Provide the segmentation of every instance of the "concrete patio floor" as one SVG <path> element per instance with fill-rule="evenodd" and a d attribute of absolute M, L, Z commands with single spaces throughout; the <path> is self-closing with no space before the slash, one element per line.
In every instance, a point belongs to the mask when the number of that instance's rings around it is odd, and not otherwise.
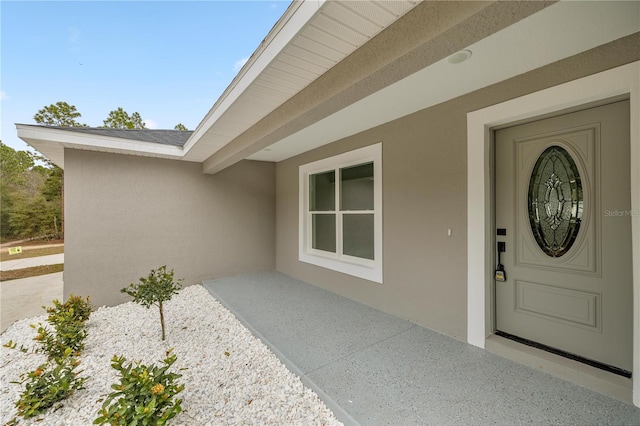
<path fill-rule="evenodd" d="M 212 295 L 228 308 L 258 337 L 274 351 L 288 368 L 300 376 L 304 383 L 318 393 L 345 424 L 377 425 L 606 425 L 640 425 L 640 408 L 603 395 L 443 335 L 276 272 L 270 272 L 207 281 L 203 283 Z"/>

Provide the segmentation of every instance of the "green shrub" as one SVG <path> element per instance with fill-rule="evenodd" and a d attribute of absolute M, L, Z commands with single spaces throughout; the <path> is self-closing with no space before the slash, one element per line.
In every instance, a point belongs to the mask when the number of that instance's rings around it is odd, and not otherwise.
<path fill-rule="evenodd" d="M 84 324 L 76 321 L 58 323 L 53 331 L 39 324 L 37 328 L 37 336 L 33 339 L 40 344 L 40 348 L 35 352 L 45 353 L 49 359 L 54 359 L 63 356 L 67 349 L 71 350 L 74 355 L 78 356 L 80 352 L 84 349 L 84 341 L 88 333 L 84 328 Z M 37 326 L 32 325 L 33 329 Z"/>
<path fill-rule="evenodd" d="M 75 296 L 71 294 L 65 303 L 61 304 L 58 300 L 53 300 L 54 307 L 50 307 L 48 308 L 44 307 L 49 315 L 48 321 L 54 325 L 62 314 L 65 314 L 65 320 L 68 314 L 75 320 L 85 322 L 89 319 L 90 315 L 93 310 L 93 306 L 90 302 L 89 297 L 85 299 L 79 296 Z"/>
<path fill-rule="evenodd" d="M 166 372 L 175 362 L 178 357 L 169 350 L 166 355 L 166 359 L 162 361 L 164 365 L 160 367 L 129 363 L 125 365 L 126 358 L 114 356 L 111 366 L 121 373 L 120 383 L 110 386 L 116 391 L 109 394 L 98 413 L 99 417 L 94 420 L 94 424 L 125 425 L 129 426 L 140 425 L 163 425 L 182 411 L 182 400 L 173 398 L 184 389 L 184 385 L 180 385 L 175 382 L 182 375 Z"/>
<path fill-rule="evenodd" d="M 84 349 L 84 341 L 87 335 L 84 325 L 89 318 L 93 308 L 89 301 L 89 296 L 85 300 L 78 296 L 71 295 L 67 301 L 63 304 L 56 300 L 53 301 L 54 307 L 44 307 L 48 313 L 47 322 L 53 327 L 53 331 L 39 324 L 37 330 L 37 336 L 34 338 L 42 347 L 36 351 L 46 353 L 50 359 L 63 356 L 67 348 L 71 349 L 72 353 L 76 355 Z M 33 324 L 32 328 L 37 328 Z"/>
<path fill-rule="evenodd" d="M 25 388 L 15 405 L 18 411 L 18 415 L 27 418 L 39 415 L 58 402 L 68 397 L 76 390 L 83 389 L 83 385 L 86 379 L 78 377 L 79 372 L 74 371 L 80 363 L 73 355 L 69 347 L 62 356 L 39 366 L 36 370 L 22 375 L 22 381 L 13 383 L 25 384 Z"/>
<path fill-rule="evenodd" d="M 86 379 L 77 377 L 78 373 L 74 371 L 80 362 L 76 357 L 80 355 L 80 351 L 84 349 L 84 341 L 87 335 L 84 325 L 93 310 L 88 297 L 84 300 L 80 297 L 71 295 L 69 299 L 63 304 L 57 300 L 53 301 L 54 306 L 49 308 L 43 307 L 48 314 L 47 321 L 52 327 L 52 329 L 39 324 L 37 328 L 37 334 L 34 339 L 41 345 L 35 352 L 47 353 L 48 361 L 40 366 L 35 370 L 22 375 L 20 382 L 11 382 L 25 385 L 25 389 L 15 404 L 19 416 L 27 418 L 39 415 L 60 401 L 68 397 L 76 390 L 82 389 Z M 16 344 L 10 341 L 4 346 L 11 348 L 16 348 Z M 26 352 L 26 348 L 21 345 L 20 350 Z M 14 418 L 9 424 L 17 423 Z M 30 327 L 36 328 L 35 324 Z"/>
<path fill-rule="evenodd" d="M 166 266 L 161 266 L 156 270 L 152 270 L 148 276 L 140 278 L 137 284 L 131 284 L 127 287 L 120 290 L 133 298 L 133 301 L 142 305 L 148 308 L 152 305 L 156 305 L 159 309 L 162 334 L 162 340 L 165 340 L 165 327 L 163 307 L 163 302 L 170 300 L 173 295 L 179 292 L 183 279 L 178 280 L 178 283 L 174 282 L 174 273 L 173 269 L 167 273 Z"/>

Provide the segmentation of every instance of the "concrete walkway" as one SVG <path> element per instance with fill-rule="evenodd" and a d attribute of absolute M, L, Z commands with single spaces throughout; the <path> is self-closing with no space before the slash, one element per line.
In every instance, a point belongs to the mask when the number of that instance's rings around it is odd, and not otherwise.
<path fill-rule="evenodd" d="M 63 272 L 15 280 L 0 282 L 0 332 L 4 332 L 12 323 L 20 319 L 36 316 L 45 315 L 45 311 L 41 306 L 51 306 L 54 299 L 62 300 L 63 296 Z"/>
<path fill-rule="evenodd" d="M 273 350 L 290 370 L 299 375 L 304 383 L 318 393 L 345 424 L 380 425 L 556 425 L 640 425 L 640 408 L 605 396 L 408 322 L 279 273 L 274 272 L 219 279 L 202 283 L 213 296 L 226 306 L 258 337 Z"/>
<path fill-rule="evenodd" d="M 64 263 L 64 253 L 59 253 L 61 254 L 57 254 L 35 257 L 27 258 L 15 260 L 0 262 L 0 271 L 5 271 L 21 269 L 38 266 L 47 265 L 59 264 Z"/>

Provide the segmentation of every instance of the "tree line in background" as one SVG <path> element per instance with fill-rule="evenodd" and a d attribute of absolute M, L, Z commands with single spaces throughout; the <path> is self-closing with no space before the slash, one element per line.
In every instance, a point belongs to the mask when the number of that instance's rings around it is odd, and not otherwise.
<path fill-rule="evenodd" d="M 63 170 L 41 155 L 25 151 L 18 151 L 0 142 L 0 237 L 4 240 L 23 238 L 59 239 L 64 237 L 63 180 Z M 39 124 L 51 126 L 74 127 L 87 127 L 87 125 L 77 121 L 81 116 L 76 107 L 65 102 L 57 102 L 41 109 L 34 116 L 34 121 Z M 124 129 L 146 129 L 145 124 L 138 112 L 129 114 L 120 107 L 111 111 L 101 127 Z M 187 130 L 186 126 L 180 123 L 173 128 L 177 130 Z"/>
<path fill-rule="evenodd" d="M 77 111 L 76 107 L 65 102 L 57 102 L 56 104 L 52 104 L 41 109 L 35 114 L 34 119 L 35 123 L 51 126 L 74 127 L 89 127 L 86 125 L 75 120 L 82 115 Z M 114 110 L 110 111 L 106 120 L 103 120 L 103 125 L 98 127 L 106 128 L 129 129 L 145 129 L 146 126 L 139 113 L 135 112 L 130 115 L 121 106 Z M 173 130 L 188 130 L 184 124 L 178 123 Z"/>
<path fill-rule="evenodd" d="M 62 213 L 62 170 L 41 156 L 25 151 L 18 151 L 0 142 L 0 195 L 1 199 L 0 210 L 0 230 L 2 239 L 29 238 L 38 238 L 57 239 L 62 237 L 63 230 Z"/>

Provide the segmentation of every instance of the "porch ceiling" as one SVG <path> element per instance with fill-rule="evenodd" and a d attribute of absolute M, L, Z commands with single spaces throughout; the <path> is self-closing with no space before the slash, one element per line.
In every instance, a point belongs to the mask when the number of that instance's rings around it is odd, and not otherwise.
<path fill-rule="evenodd" d="M 287 134 L 282 132 L 263 147 L 255 143 L 252 148 L 238 149 L 239 155 L 253 160 L 270 161 L 280 161 L 329 143 L 473 91 L 640 31 L 640 2 L 575 2 L 568 1 L 554 4 L 516 23 L 467 45 L 461 46 L 473 53 L 469 60 L 455 65 L 448 62 L 449 55 L 455 53 L 456 37 L 464 37 L 458 32 L 468 30 L 470 26 L 461 25 L 449 32 L 445 40 L 434 39 L 430 44 L 434 48 L 447 53 L 430 65 L 358 100 L 297 128 Z M 205 171 L 214 172 L 234 162 L 232 151 L 225 157 L 217 153 L 205 163 Z M 512 1 L 500 8 L 517 7 Z M 489 10 L 485 8 L 479 15 Z M 448 45 L 450 50 L 442 47 Z"/>
<path fill-rule="evenodd" d="M 235 138 L 306 87 L 319 77 L 415 6 L 419 0 L 385 1 L 315 1 L 294 2 L 259 48 L 202 121 L 185 147 L 185 161 L 204 161 Z"/>

